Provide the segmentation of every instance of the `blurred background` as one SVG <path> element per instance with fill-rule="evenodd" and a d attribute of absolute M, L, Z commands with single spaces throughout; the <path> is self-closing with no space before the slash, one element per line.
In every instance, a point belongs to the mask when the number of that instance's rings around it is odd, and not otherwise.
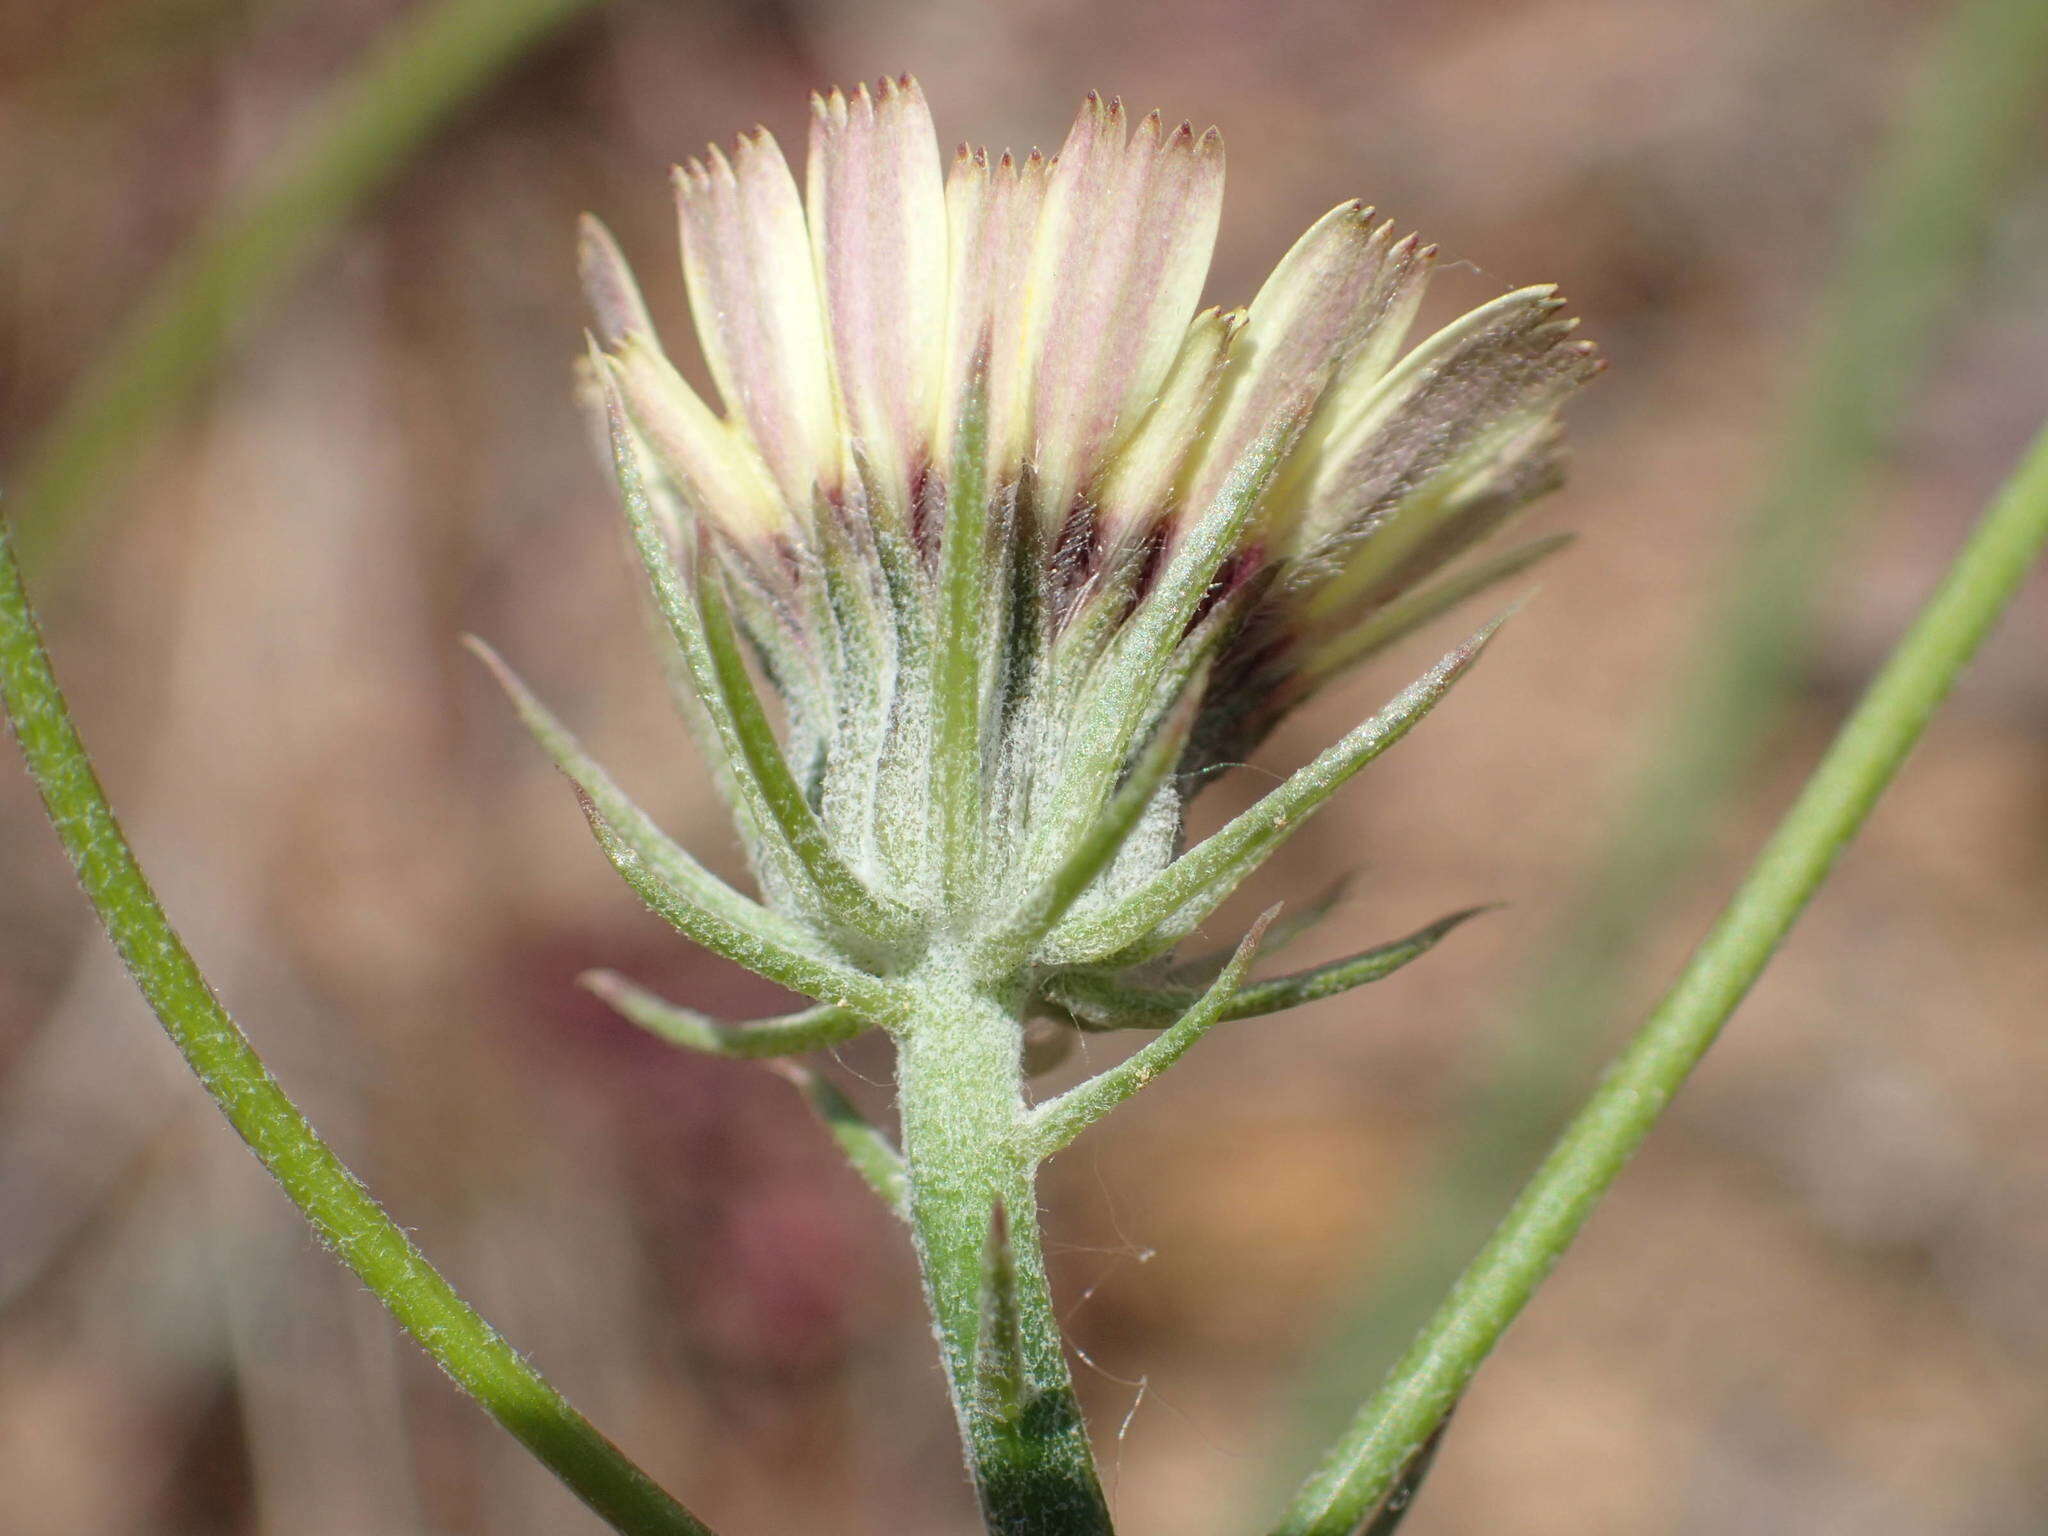
<path fill-rule="evenodd" d="M 666 167 L 759 120 L 799 153 L 810 87 L 915 70 L 947 139 L 1052 148 L 1089 87 L 1225 129 L 1231 182 L 1209 299 L 1237 303 L 1316 214 L 1358 194 L 1444 246 L 1438 316 L 1524 282 L 1559 281 L 1614 364 L 1571 414 L 1575 475 L 1530 526 L 1583 535 L 1459 695 L 1274 861 L 1249 906 L 1360 876 L 1298 964 L 1389 938 L 1463 904 L 1508 904 L 1366 992 L 1227 1030 L 1047 1172 L 1047 1224 L 1080 1380 L 1120 1518 L 1132 1532 L 1252 1531 L 1382 1369 L 1624 1031 L 1656 995 L 2048 407 L 2048 42 L 2030 4 L 1915 0 L 1377 0 L 968 6 L 948 0 L 470 0 L 440 65 L 502 53 L 459 88 L 399 68 L 358 103 L 356 177 L 293 200 L 335 118 L 324 100 L 428 12 L 395 0 L 0 0 L 0 462 L 56 660 L 116 807 L 210 976 L 311 1117 L 448 1274 L 625 1448 L 724 1532 L 967 1533 L 975 1524 L 908 1249 L 781 1080 L 645 1039 L 573 985 L 598 965 L 736 1019 L 778 1008 L 774 989 L 696 952 L 639 909 L 590 845 L 574 802 L 456 637 L 488 636 L 682 839 L 730 876 L 740 861 L 664 692 L 613 513 L 567 387 L 580 332 L 572 220 L 589 208 L 617 230 L 670 337 L 686 333 Z M 2048 595 L 2036 581 L 1710 1061 L 1470 1394 L 1407 1530 L 1417 1536 L 2022 1533 L 2048 1526 L 2048 666 Z M 598 1528 L 329 1261 L 197 1090 L 113 961 L 10 754 L 0 773 L 0 1528 L 27 1536 L 516 1536 Z M 1202 805 L 1217 818 L 1366 712 L 1461 632 L 1456 618 L 1320 702 Z M 827 1066 L 862 1103 L 886 1104 L 887 1051 L 864 1041 Z M 401 143 L 361 129 L 439 89 L 450 110 Z M 227 238 L 221 269 L 195 278 L 181 250 Z M 154 285 L 184 270 L 197 321 Z"/>

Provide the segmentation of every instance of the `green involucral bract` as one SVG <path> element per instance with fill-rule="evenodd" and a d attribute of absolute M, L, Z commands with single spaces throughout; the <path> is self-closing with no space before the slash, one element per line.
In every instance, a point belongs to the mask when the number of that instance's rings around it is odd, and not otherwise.
<path fill-rule="evenodd" d="M 1046 1287 L 1033 1186 L 1037 1166 L 1219 1025 L 1374 981 L 1427 950 L 1470 911 L 1349 959 L 1259 984 L 1246 979 L 1268 917 L 1220 964 L 1177 961 L 1174 951 L 1338 789 L 1436 706 L 1482 651 L 1490 625 L 1211 838 L 1185 846 L 1186 801 L 1331 677 L 1557 548 L 1557 538 L 1461 560 L 1558 480 L 1559 406 L 1599 365 L 1547 286 L 1509 292 L 1402 353 L 1436 253 L 1353 201 L 1316 222 L 1242 311 L 1197 310 L 1222 203 L 1223 141 L 1091 96 L 1056 157 L 963 151 L 945 169 L 921 93 L 908 77 L 815 98 L 803 191 L 766 131 L 754 130 L 675 173 L 688 297 L 719 410 L 669 363 L 616 243 L 587 220 L 579 252 L 595 324 L 578 382 L 612 466 L 688 721 L 727 799 L 759 890 L 736 892 L 662 834 L 495 657 L 485 654 L 538 739 L 575 786 L 605 854 L 649 905 L 691 938 L 817 1004 L 754 1024 L 721 1025 L 604 972 L 588 984 L 633 1021 L 688 1049 L 748 1058 L 814 1051 L 879 1026 L 896 1040 L 901 1151 L 814 1073 L 793 1077 L 862 1174 L 910 1222 L 975 1483 L 992 1531 L 1105 1532 L 1109 1526 Z M 1026 1094 L 1025 1026 L 1162 1031 L 1128 1060 L 1036 1107 Z"/>

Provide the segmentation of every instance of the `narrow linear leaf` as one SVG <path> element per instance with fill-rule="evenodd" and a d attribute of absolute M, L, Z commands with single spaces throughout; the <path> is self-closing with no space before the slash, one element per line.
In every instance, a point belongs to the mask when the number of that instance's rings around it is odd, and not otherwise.
<path fill-rule="evenodd" d="M 902 1013 L 902 1004 L 894 989 L 878 978 L 805 950 L 793 948 L 757 928 L 735 922 L 693 901 L 687 893 L 664 879 L 620 836 L 589 797 L 581 797 L 585 813 L 607 858 L 650 909 L 695 942 L 779 984 L 833 1006 L 853 1010 L 878 1025 L 892 1025 Z"/>
<path fill-rule="evenodd" d="M 1154 878 L 1104 912 L 1087 914 L 1055 928 L 1047 937 L 1041 958 L 1050 964 L 1081 964 L 1115 957 L 1135 962 L 1169 949 L 1229 895 L 1349 778 L 1397 742 L 1434 708 L 1479 657 L 1504 620 L 1497 619 L 1451 653 L 1381 710 L 1199 845 L 1185 853 Z"/>
<path fill-rule="evenodd" d="M 850 1041 L 871 1026 L 868 1020 L 848 1009 L 825 1005 L 741 1024 L 729 1024 L 667 1001 L 616 972 L 601 969 L 581 975 L 578 983 L 612 1007 L 622 1017 L 675 1046 L 705 1054 L 747 1060 L 804 1053 Z"/>
<path fill-rule="evenodd" d="M 885 1133 L 867 1119 L 828 1078 L 800 1064 L 775 1060 L 769 1067 L 797 1087 L 854 1169 L 895 1215 L 908 1220 L 909 1182 L 904 1156 Z"/>
<path fill-rule="evenodd" d="M 794 949 L 815 948 L 808 933 L 787 918 L 734 890 L 668 837 L 617 785 L 604 769 L 486 642 L 468 635 L 463 643 L 484 662 L 511 700 L 527 729 L 581 795 L 594 805 L 624 843 L 665 880 L 699 906 L 733 924 L 763 932 Z"/>
<path fill-rule="evenodd" d="M 1800 330 L 1811 332 L 1782 383 L 1758 379 L 1773 397 L 1765 474 L 1729 516 L 1722 554 L 1693 578 L 1705 603 L 1675 648 L 1667 680 L 1609 776 L 1588 793 L 1589 836 L 1574 879 L 1553 893 L 1537 958 L 1475 1056 L 1490 1065 L 1446 1111 L 1395 1232 L 1301 1380 L 1291 1443 L 1326 1439 L 1354 1406 L 1359 1380 L 1404 1349 L 1419 1319 L 1482 1242 L 1590 1076 L 1674 906 L 1696 892 L 1722 829 L 1767 781 L 1768 748 L 1806 684 L 1820 629 L 1815 616 L 1878 527 L 1878 507 L 1863 495 L 1896 449 L 1913 404 L 1928 397 L 1929 362 L 1985 290 L 1985 253 L 2040 169 L 2040 112 L 2048 86 L 2048 7 L 2035 0 L 1958 0 L 1931 11 L 1904 100 L 1869 107 L 1891 121 L 1873 151 L 1842 240 L 1843 258 Z"/>
<path fill-rule="evenodd" d="M 354 1272 L 443 1370 L 608 1524 L 628 1536 L 709 1536 L 708 1529 L 623 1455 L 456 1292 L 311 1127 L 221 1003 L 165 914 L 103 794 L 38 635 L 5 525 L 0 523 L 0 698 L 42 802 L 87 895 L 125 965 L 180 1054 L 225 1117 L 331 1250 Z"/>
<path fill-rule="evenodd" d="M 1905 760 L 1936 710 L 2048 545 L 2048 428 L 2044 428 L 1856 707 L 1664 998 L 1614 1059 L 1543 1162 L 1400 1359 L 1289 1502 L 1272 1536 L 1348 1536 L 1381 1503 L 1418 1445 L 1438 1428 L 1486 1357 L 1560 1259 L 1765 968 Z"/>
<path fill-rule="evenodd" d="M 1254 925 L 1216 981 L 1172 1026 L 1124 1061 L 1033 1110 L 1027 1118 L 1025 1132 L 1028 1147 L 1037 1158 L 1048 1157 L 1073 1141 L 1080 1133 L 1140 1090 L 1182 1057 L 1195 1043 L 1223 1018 L 1268 926 L 1277 914 L 1278 907 L 1268 910 Z"/>
<path fill-rule="evenodd" d="M 1389 1490 L 1367 1521 L 1359 1528 L 1357 1536 L 1393 1536 L 1414 1506 L 1415 1500 L 1434 1463 L 1450 1424 L 1451 1415 L 1447 1412 L 1443 1420 L 1406 1462 Z"/>
<path fill-rule="evenodd" d="M 1275 1013 L 1334 996 L 1386 977 L 1432 949 L 1448 933 L 1470 919 L 1493 908 L 1481 906 L 1450 914 L 1403 938 L 1321 965 L 1242 987 L 1220 1015 L 1225 1022 Z M 1191 987 L 1152 986 L 1123 982 L 1112 976 L 1074 971 L 1049 982 L 1046 994 L 1087 1030 L 1159 1028 L 1195 1004 L 1203 994 Z"/>

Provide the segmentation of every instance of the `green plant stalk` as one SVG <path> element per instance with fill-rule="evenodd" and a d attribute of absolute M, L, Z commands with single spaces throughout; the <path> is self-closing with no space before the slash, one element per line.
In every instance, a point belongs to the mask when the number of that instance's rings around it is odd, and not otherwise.
<path fill-rule="evenodd" d="M 634 1536 L 709 1536 L 708 1529 L 623 1455 L 456 1293 L 312 1129 L 211 990 L 162 910 L 107 802 L 73 724 L 36 628 L 6 528 L 0 523 L 0 697 L 48 816 L 120 956 L 179 1051 L 229 1121 L 327 1244 L 450 1376 L 615 1530 Z"/>
<path fill-rule="evenodd" d="M 1324 1463 L 1299 1489 L 1275 1536 L 1345 1536 L 1356 1529 L 1456 1402 L 1479 1365 L 1554 1266 L 1756 979 L 1923 732 L 1930 718 L 2048 544 L 2048 429 L 2043 429 L 2017 472 L 1984 515 L 1939 587 L 1869 688 L 1671 990 L 1617 1059 L 1479 1254 Z"/>
<path fill-rule="evenodd" d="M 1867 193 L 1856 233 L 1819 318 L 1806 379 L 1794 400 L 1784 449 L 1721 586 L 1725 595 L 1702 632 L 1639 774 L 1613 796 L 1620 808 L 1602 837 L 1578 897 L 1562 904 L 1522 1001 L 1499 1032 L 1486 1070 L 1445 1133 L 1435 1172 L 1417 1193 L 1404 1241 L 1378 1264 L 1378 1277 L 1304 1386 L 1303 1423 L 1320 1440 L 1348 1408 L 1353 1381 L 1386 1363 L 1446 1286 L 1559 1126 L 1624 1000 L 1645 935 L 1705 852 L 1713 826 L 1748 776 L 1795 685 L 1815 606 L 1852 523 L 1847 512 L 1893 428 L 2013 174 L 2048 77 L 2048 7 L 2035 0 L 1963 0 L 1948 23 Z"/>
<path fill-rule="evenodd" d="M 959 1427 L 988 1528 L 994 1536 L 1109 1536 L 1110 1521 L 1068 1369 L 1047 1282 L 1038 1227 L 1034 1156 L 1026 1141 L 1020 998 L 1004 998 L 978 985 L 958 955 L 929 957 L 915 986 L 922 1002 L 897 1033 L 897 1087 L 911 1226 Z M 1016 1329 L 1022 1341 L 1022 1378 L 1016 1412 L 1006 1412 L 977 1387 L 977 1346 L 982 1333 L 986 1260 L 999 1206 L 1011 1249 Z"/>
<path fill-rule="evenodd" d="M 36 567 L 75 545 L 107 490 L 114 465 L 135 463 L 138 445 L 150 438 L 220 360 L 243 321 L 284 288 L 355 209 L 399 170 L 419 145 L 462 104 L 593 0 L 437 0 L 401 22 L 362 65 L 313 107 L 247 193 L 173 259 L 86 373 L 34 447 L 14 486 L 14 514 L 22 561 Z"/>

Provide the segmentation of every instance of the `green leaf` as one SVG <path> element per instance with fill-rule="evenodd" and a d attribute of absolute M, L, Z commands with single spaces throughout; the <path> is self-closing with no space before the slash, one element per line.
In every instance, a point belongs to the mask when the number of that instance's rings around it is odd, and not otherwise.
<path fill-rule="evenodd" d="M 2048 546 L 2048 428 L 2044 428 L 1849 718 L 1663 1000 L 1615 1057 L 1543 1162 L 1380 1386 L 1291 1499 L 1272 1536 L 1348 1536 L 1382 1502 L 1414 1454 L 1464 1392 L 1480 1365 L 1557 1264 L 1781 945 L 1924 731 L 1932 715 Z"/>
<path fill-rule="evenodd" d="M 1384 978 L 1430 950 L 1452 930 L 1491 907 L 1474 907 L 1446 916 L 1405 937 L 1335 961 L 1243 987 L 1221 1013 L 1221 1022 L 1270 1014 L 1331 997 Z M 1196 1004 L 1203 994 L 1194 988 L 1150 985 L 1079 970 L 1060 975 L 1046 985 L 1046 996 L 1066 1011 L 1082 1029 L 1094 1031 L 1133 1028 L 1160 1028 Z"/>
<path fill-rule="evenodd" d="M 1434 1462 L 1450 1423 L 1450 1412 L 1444 1418 L 1404 1465 L 1386 1494 L 1367 1521 L 1359 1528 L 1357 1536 L 1393 1536 L 1413 1507 L 1415 1499 Z"/>
<path fill-rule="evenodd" d="M 1503 620 L 1495 621 L 1448 655 L 1380 711 L 1202 843 L 1181 856 L 1150 881 L 1106 910 L 1070 920 L 1048 934 L 1039 958 L 1046 964 L 1075 965 L 1112 959 L 1133 962 L 1159 954 L 1176 943 L 1230 894 L 1350 777 L 1398 741 L 1435 706 L 1481 654 Z"/>
<path fill-rule="evenodd" d="M 1482 1243 L 1596 1066 L 1676 907 L 1691 903 L 1723 859 L 1722 832 L 1783 766 L 1784 722 L 1803 698 L 1827 626 L 1817 619 L 1881 529 L 1895 490 L 1888 473 L 1959 327 L 1980 311 L 1992 281 L 1984 260 L 2041 174 L 2041 105 L 2048 96 L 2048 7 L 2035 0 L 1958 0 L 1929 10 L 1909 54 L 1912 86 L 1902 104 L 1873 98 L 1863 110 L 1890 123 L 1855 170 L 1854 214 L 1840 232 L 1841 260 L 1793 329 L 1808 336 L 1793 358 L 1777 349 L 1751 385 L 1768 400 L 1760 481 L 1717 517 L 1716 558 L 1686 576 L 1688 618 L 1628 739 L 1585 789 L 1583 852 L 1549 898 L 1536 958 L 1472 1057 L 1488 1067 L 1444 1107 L 1385 1249 L 1299 1383 L 1296 1434 L 1319 1439 L 1334 1431 L 1366 1371 L 1399 1354 L 1427 1305 Z"/>
<path fill-rule="evenodd" d="M 1054 1154 L 1180 1059 L 1203 1036 L 1223 1018 L 1278 907 L 1269 909 L 1251 929 L 1218 979 L 1171 1027 L 1122 1062 L 1031 1111 L 1025 1121 L 1025 1140 L 1033 1156 L 1041 1159 Z"/>
<path fill-rule="evenodd" d="M 616 972 L 599 969 L 582 975 L 578 982 L 629 1021 L 678 1047 L 711 1055 L 752 1060 L 824 1049 L 851 1040 L 869 1028 L 871 1022 L 851 1010 L 825 1004 L 780 1016 L 731 1025 L 667 1001 Z"/>

